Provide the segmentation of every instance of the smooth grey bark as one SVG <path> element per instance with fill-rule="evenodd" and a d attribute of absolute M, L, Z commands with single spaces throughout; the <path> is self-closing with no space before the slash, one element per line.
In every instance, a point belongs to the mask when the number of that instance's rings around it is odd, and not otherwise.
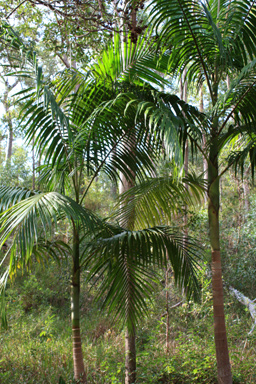
<path fill-rule="evenodd" d="M 11 108 L 10 95 L 11 91 L 17 86 L 18 82 L 18 80 L 17 80 L 12 84 L 10 84 L 2 75 L 1 78 L 3 81 L 5 86 L 5 90 L 3 95 L 3 99 L 2 101 L 5 113 L 5 118 L 7 123 L 8 129 L 8 133 L 6 151 L 6 157 L 5 159 L 8 163 L 11 159 L 13 147 L 13 141 L 14 137 L 13 124 L 11 112 Z"/>
<path fill-rule="evenodd" d="M 242 183 L 244 202 L 244 206 L 245 214 L 247 214 L 248 213 L 250 209 L 250 205 L 249 196 L 250 190 L 248 180 L 248 178 L 250 170 L 250 166 L 249 166 L 246 171 L 244 175 Z"/>
<path fill-rule="evenodd" d="M 231 286 L 230 285 L 229 290 L 233 296 L 235 296 L 239 302 L 245 305 L 248 309 L 252 318 L 254 323 L 248 335 L 252 334 L 256 326 L 256 302 L 255 304 L 256 299 L 252 300 L 247 297 L 241 292 Z"/>

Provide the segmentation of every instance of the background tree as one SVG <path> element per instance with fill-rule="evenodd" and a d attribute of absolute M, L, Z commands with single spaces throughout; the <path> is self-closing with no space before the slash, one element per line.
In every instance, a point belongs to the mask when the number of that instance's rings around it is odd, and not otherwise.
<path fill-rule="evenodd" d="M 175 74 L 187 67 L 187 78 L 189 82 L 197 81 L 199 86 L 205 81 L 210 98 L 211 108 L 208 115 L 211 123 L 210 130 L 206 132 L 209 142 L 209 154 L 204 152 L 198 142 L 197 146 L 208 161 L 208 211 L 212 257 L 212 274 L 215 336 L 217 362 L 218 366 L 218 379 L 220 383 L 232 383 L 228 351 L 224 316 L 222 276 L 220 253 L 219 230 L 219 184 L 220 176 L 225 172 L 227 168 L 220 169 L 218 160 L 224 137 L 230 137 L 231 132 L 238 129 L 237 118 L 240 113 L 245 117 L 243 105 L 254 96 L 254 79 L 253 79 L 255 51 L 254 36 L 252 29 L 255 22 L 255 9 L 254 2 L 250 1 L 241 2 L 237 1 L 228 2 L 222 1 L 212 1 L 205 5 L 194 1 L 186 2 L 181 0 L 170 3 L 160 0 L 151 3 L 154 25 L 162 43 L 173 46 L 170 56 L 170 68 Z M 230 87 L 222 93 L 220 85 L 225 84 L 227 75 L 232 79 Z M 250 104 L 251 108 L 249 113 L 251 120 L 255 119 L 255 108 Z"/>

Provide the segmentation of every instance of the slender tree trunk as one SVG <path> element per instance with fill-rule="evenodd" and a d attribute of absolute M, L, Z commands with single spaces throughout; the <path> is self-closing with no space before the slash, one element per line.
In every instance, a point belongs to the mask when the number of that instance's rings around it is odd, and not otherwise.
<path fill-rule="evenodd" d="M 136 333 L 135 324 L 130 328 L 126 328 L 125 335 L 125 384 L 132 384 L 136 382 Z M 130 180 L 126 179 L 124 175 L 122 175 L 121 180 L 122 182 L 120 186 L 120 193 L 126 192 L 135 185 L 135 171 L 131 171 L 131 176 Z M 130 216 L 126 222 L 122 222 L 122 226 L 128 229 L 133 230 L 134 224 L 134 211 Z M 136 137 L 132 134 L 135 137 L 132 137 L 132 143 L 130 147 L 126 149 L 129 151 L 135 151 L 136 147 Z M 129 296 L 133 294 L 132 288 L 127 298 L 127 311 L 128 317 L 132 308 L 130 308 Z M 127 268 L 127 273 L 129 273 L 129 268 Z"/>
<path fill-rule="evenodd" d="M 240 186 L 240 183 L 238 178 L 236 178 L 237 189 L 238 195 L 238 203 L 239 201 L 237 216 L 236 223 L 237 221 L 237 230 L 236 249 L 236 253 L 238 253 L 238 251 L 240 240 L 241 228 L 243 224 L 243 220 L 242 205 L 242 190 Z"/>
<path fill-rule="evenodd" d="M 186 102 L 187 104 L 188 98 L 188 86 L 186 78 L 187 70 L 187 68 L 185 68 L 181 77 L 180 82 L 180 98 Z M 184 169 L 184 174 L 186 178 L 188 176 L 189 160 L 189 148 L 188 141 L 187 139 L 185 144 L 184 161 L 184 165 L 183 163 Z M 188 224 L 187 204 L 184 208 L 184 215 L 183 219 L 184 227 L 184 244 L 188 243 L 187 242 L 188 236 L 188 228 L 187 224 Z M 186 183 L 184 188 L 188 189 L 188 184 Z"/>
<path fill-rule="evenodd" d="M 13 129 L 13 125 L 12 118 L 10 110 L 11 105 L 9 97 L 9 93 L 15 88 L 18 83 L 18 80 L 15 81 L 14 84 L 10 85 L 8 81 L 2 76 L 1 77 L 5 85 L 5 89 L 3 97 L 3 104 L 5 111 L 5 117 L 7 121 L 8 129 L 8 135 L 6 151 L 6 162 L 8 162 L 11 160 L 13 144 L 13 135 L 14 137 Z"/>
<path fill-rule="evenodd" d="M 2 136 L 0 132 L 0 162 L 1 164 L 3 159 L 2 156 L 3 156 L 2 151 L 2 142 L 4 138 L 3 134 Z"/>
<path fill-rule="evenodd" d="M 10 161 L 11 160 L 13 144 L 13 129 L 12 122 L 10 116 L 8 116 L 8 137 L 7 141 L 6 156 L 6 161 Z"/>
<path fill-rule="evenodd" d="M 136 382 L 136 332 L 135 325 L 131 328 L 126 328 L 125 335 L 125 384 L 132 384 Z M 122 183 L 120 187 L 120 193 L 126 192 L 135 185 L 135 172 L 130 180 L 128 180 L 122 174 Z M 135 215 L 131 214 L 127 222 L 122 222 L 122 226 L 131 230 L 133 229 L 134 225 L 134 216 Z M 127 302 L 127 313 L 133 309 L 130 308 L 129 297 L 128 295 Z M 129 293 L 132 295 L 132 292 Z"/>
<path fill-rule="evenodd" d="M 125 339 L 125 384 L 132 384 L 136 382 L 136 333 L 135 324 L 130 328 L 126 328 Z M 134 6 L 131 12 L 131 40 L 135 45 L 137 41 L 137 33 L 136 29 L 137 23 L 137 12 Z M 121 192 L 125 192 L 135 185 L 135 178 L 136 174 L 134 170 L 131 170 L 131 176 L 130 180 L 125 180 L 125 177 L 122 177 L 122 181 Z M 132 213 L 128 221 L 124 226 L 128 229 L 133 230 L 134 224 L 134 213 Z M 136 147 L 136 139 L 135 134 L 131 133 L 133 134 L 131 148 L 127 148 L 130 152 L 135 151 Z M 127 313 L 132 310 L 129 303 L 129 299 L 128 297 L 127 308 Z M 129 293 L 132 295 L 132 292 Z"/>
<path fill-rule="evenodd" d="M 166 296 L 166 352 L 168 355 L 169 351 L 169 299 L 168 282 L 168 267 L 167 267 L 165 276 L 166 276 L 165 280 Z"/>
<path fill-rule="evenodd" d="M 208 165 L 207 161 L 205 157 L 203 157 L 203 170 L 204 176 L 204 180 L 207 184 L 208 176 L 207 178 L 208 174 Z M 206 137 L 204 133 L 203 133 L 202 137 L 203 147 L 203 151 L 206 152 Z M 205 207 L 206 205 L 208 200 L 207 193 L 208 192 L 205 192 L 204 197 Z"/>
<path fill-rule="evenodd" d="M 75 380 L 79 381 L 79 379 L 81 383 L 87 383 L 83 360 L 83 355 L 82 350 L 80 330 L 80 274 L 79 251 L 79 234 L 78 230 L 74 226 L 73 231 L 73 265 L 72 269 L 71 292 L 71 311 L 72 333 L 73 352 L 74 374 Z"/>
<path fill-rule="evenodd" d="M 6 89 L 4 93 L 3 101 L 3 105 L 5 110 L 5 117 L 7 121 L 8 129 L 8 133 L 6 151 L 6 162 L 10 162 L 12 154 L 13 140 L 13 127 L 12 118 L 10 112 L 10 103 L 8 99 L 8 96 L 11 89 L 10 86 L 6 85 Z"/>
<path fill-rule="evenodd" d="M 135 327 L 133 327 L 133 331 L 126 328 L 125 335 L 125 354 L 126 352 L 125 359 L 125 384 L 132 384 L 136 382 L 136 340 Z"/>
<path fill-rule="evenodd" d="M 232 379 L 227 340 L 224 311 L 223 289 L 221 259 L 220 250 L 219 227 L 219 202 L 220 194 L 218 168 L 218 149 L 216 143 L 218 122 L 217 120 L 212 122 L 213 124 L 208 169 L 208 210 L 209 224 L 210 240 L 212 256 L 212 281 L 213 299 L 214 321 L 214 330 L 218 376 L 218 380 L 219 384 L 232 384 Z"/>
<path fill-rule="evenodd" d="M 250 167 L 248 167 L 244 175 L 242 186 L 243 188 L 244 201 L 244 205 L 245 215 L 249 212 L 250 207 L 249 196 L 250 191 L 248 181 L 248 176 L 250 169 Z"/>
<path fill-rule="evenodd" d="M 203 94 L 203 86 L 200 87 L 199 98 L 199 110 L 202 114 L 204 111 Z M 206 183 L 207 181 L 208 164 L 205 157 L 203 157 L 203 165 L 204 179 Z M 202 136 L 203 146 L 203 151 L 206 152 L 206 136 L 204 132 Z M 204 195 L 204 200 L 206 206 L 208 200 L 207 193 L 207 191 Z"/>
<path fill-rule="evenodd" d="M 38 156 L 37 167 L 38 179 L 39 181 L 40 177 L 40 173 L 41 161 L 41 151 L 39 150 Z M 38 182 L 37 188 L 40 190 L 40 184 L 38 180 Z"/>
<path fill-rule="evenodd" d="M 34 137 L 32 140 L 32 189 L 35 190 L 35 169 L 36 167 L 35 162 L 35 158 L 34 143 Z"/>

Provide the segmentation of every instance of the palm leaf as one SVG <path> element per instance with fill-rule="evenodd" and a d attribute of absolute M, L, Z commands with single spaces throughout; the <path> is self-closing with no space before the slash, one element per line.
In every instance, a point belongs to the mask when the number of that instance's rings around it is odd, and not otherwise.
<path fill-rule="evenodd" d="M 101 221 L 89 211 L 82 207 L 70 198 L 61 195 L 55 192 L 48 192 L 46 193 L 39 193 L 31 196 L 17 203 L 9 208 L 0 215 L 0 241 L 1 247 L 10 237 L 12 242 L 11 261 L 15 259 L 19 253 L 22 263 L 28 261 L 33 253 L 34 246 L 43 235 L 47 240 L 53 230 L 53 226 L 57 226 L 60 219 L 67 218 L 77 225 L 84 226 L 87 230 L 94 231 L 97 225 L 101 225 Z M 21 192 L 20 188 L 10 188 L 5 190 L 6 195 L 9 192 L 10 197 L 8 201 L 10 205 L 10 198 L 14 203 Z"/>
<path fill-rule="evenodd" d="M 222 78 L 213 78 L 212 76 L 215 72 L 215 67 L 218 67 L 219 76 L 230 71 L 230 74 L 248 64 L 249 60 L 255 57 L 255 36 L 254 32 L 256 25 L 256 11 L 255 2 L 250 0 L 221 1 L 214 0 L 206 3 L 199 2 L 195 0 L 175 0 L 170 2 L 167 0 L 153 0 L 150 4 L 152 17 L 151 20 L 159 36 L 160 41 L 171 46 L 170 59 L 170 69 L 180 75 L 186 66 L 188 80 L 193 82 L 196 81 L 200 83 L 206 80 L 211 97 L 213 101 L 213 82 L 219 82 Z"/>
<path fill-rule="evenodd" d="M 115 310 L 117 318 L 130 327 L 139 322 L 144 317 L 147 310 L 147 302 L 150 298 L 152 290 L 152 286 L 156 281 L 156 272 L 149 268 L 166 266 L 168 261 L 170 261 L 174 274 L 176 284 L 182 288 L 186 287 L 186 292 L 189 298 L 192 294 L 195 300 L 199 298 L 199 287 L 197 279 L 198 262 L 200 251 L 199 247 L 189 238 L 184 242 L 184 237 L 169 227 L 163 226 L 137 231 L 128 231 L 121 228 L 109 227 L 98 233 L 93 242 L 88 245 L 84 253 L 84 267 L 89 269 L 88 280 L 97 277 L 98 279 L 103 278 L 102 283 L 99 288 L 99 297 L 105 292 L 105 297 L 104 306 L 108 306 L 109 310 Z"/>
<path fill-rule="evenodd" d="M 115 211 L 112 217 L 122 223 L 127 221 L 131 214 L 133 215 L 136 228 L 142 228 L 146 226 L 150 226 L 172 221 L 174 213 L 182 212 L 185 206 L 201 202 L 204 191 L 206 187 L 204 179 L 191 174 L 181 180 L 171 177 L 159 177 L 148 179 L 119 196 L 115 207 Z"/>

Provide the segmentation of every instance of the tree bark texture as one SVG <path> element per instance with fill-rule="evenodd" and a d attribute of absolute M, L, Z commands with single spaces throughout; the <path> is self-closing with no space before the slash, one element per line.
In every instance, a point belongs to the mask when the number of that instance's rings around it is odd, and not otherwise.
<path fill-rule="evenodd" d="M 8 127 L 8 135 L 6 151 L 6 161 L 9 162 L 11 158 L 12 154 L 13 140 L 14 135 L 13 128 L 13 124 L 12 117 L 10 109 L 11 108 L 11 104 L 9 96 L 10 92 L 17 86 L 18 82 L 18 80 L 15 81 L 12 85 L 6 80 L 4 76 L 0 75 L 2 80 L 3 80 L 5 86 L 5 90 L 3 96 L 3 104 L 5 112 L 5 117 Z"/>
<path fill-rule="evenodd" d="M 212 255 L 212 281 L 213 299 L 214 321 L 214 330 L 216 353 L 218 376 L 218 380 L 219 384 L 232 384 L 232 379 L 228 348 L 225 322 L 223 292 L 222 273 L 219 236 L 219 192 L 218 159 L 218 150 L 213 135 L 210 150 L 210 159 L 208 169 L 208 214 L 209 220 L 210 240 Z"/>
<path fill-rule="evenodd" d="M 186 78 L 187 70 L 187 68 L 185 68 L 182 74 L 180 81 L 180 98 L 183 100 L 187 103 L 188 99 L 188 86 Z M 186 177 L 188 176 L 189 164 L 189 149 L 188 140 L 186 140 L 185 146 L 184 157 L 184 161 L 183 165 L 184 169 L 184 176 Z M 185 206 L 184 209 L 184 215 L 183 219 L 184 227 L 184 244 L 188 243 L 187 242 L 188 236 L 188 226 L 187 228 L 188 221 L 187 206 Z M 188 189 L 188 184 L 186 183 L 184 188 Z"/>
<path fill-rule="evenodd" d="M 249 211 L 250 207 L 249 195 L 250 191 L 248 180 L 250 168 L 250 166 L 249 166 L 246 171 L 244 175 L 242 186 L 243 187 L 244 203 L 244 207 L 245 213 L 246 215 Z"/>
<path fill-rule="evenodd" d="M 12 119 L 10 111 L 10 102 L 8 98 L 9 94 L 13 87 L 9 86 L 7 82 L 5 84 L 5 90 L 3 100 L 3 104 L 5 112 L 5 117 L 7 122 L 8 128 L 8 134 L 6 150 L 6 161 L 10 161 L 12 155 L 13 139 L 13 126 Z"/>
<path fill-rule="evenodd" d="M 12 121 L 10 116 L 8 116 L 8 135 L 6 151 L 6 161 L 10 161 L 12 155 L 13 141 L 13 130 Z"/>
<path fill-rule="evenodd" d="M 199 98 L 199 110 L 202 114 L 204 111 L 203 92 L 203 86 L 200 87 Z M 203 167 L 204 179 L 206 183 L 207 181 L 208 164 L 205 157 L 203 157 Z M 204 152 L 205 154 L 206 152 L 206 137 L 205 133 L 203 133 L 202 138 L 202 148 Z M 207 196 L 207 192 L 205 192 L 204 197 L 204 201 L 206 206 L 207 204 L 208 199 Z"/>
<path fill-rule="evenodd" d="M 126 352 L 125 359 L 125 384 L 132 384 L 136 382 L 136 341 L 135 328 L 134 328 L 133 332 L 126 328 L 125 337 L 125 354 Z"/>
<path fill-rule="evenodd" d="M 125 384 L 132 384 L 136 382 L 136 330 L 134 324 L 132 329 L 126 327 L 125 336 Z M 122 193 L 127 191 L 135 185 L 135 171 L 131 170 L 130 178 L 128 179 L 123 175 L 121 175 L 121 181 L 120 188 L 119 192 Z M 126 222 L 121 222 L 122 226 L 132 231 L 134 227 L 134 211 L 130 216 Z M 131 140 L 130 148 L 126 150 L 131 152 L 136 150 L 136 138 L 133 134 Z M 129 298 L 132 294 L 132 289 L 127 298 L 127 313 L 133 309 L 130 307 Z M 127 268 L 127 272 L 129 273 L 129 268 Z"/>
<path fill-rule="evenodd" d="M 82 345 L 81 341 L 80 328 L 80 275 L 79 252 L 79 234 L 75 227 L 73 230 L 73 265 L 72 269 L 71 292 L 71 311 L 72 333 L 73 352 L 74 374 L 75 380 L 78 381 L 80 380 L 81 383 L 87 383 L 83 360 Z"/>

